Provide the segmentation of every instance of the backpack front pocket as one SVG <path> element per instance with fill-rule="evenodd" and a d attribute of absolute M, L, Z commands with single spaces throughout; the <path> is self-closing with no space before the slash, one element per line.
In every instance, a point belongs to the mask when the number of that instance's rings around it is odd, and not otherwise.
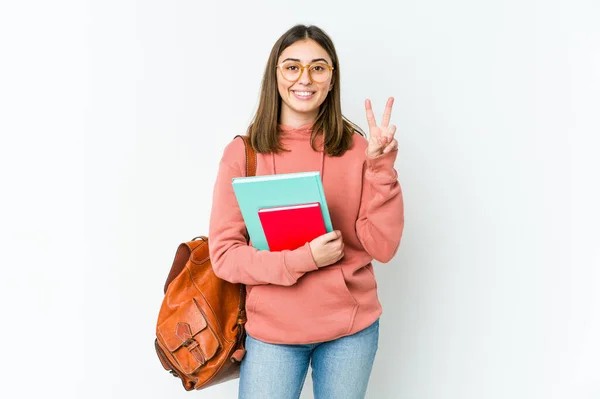
<path fill-rule="evenodd" d="M 220 347 L 218 338 L 209 325 L 201 309 L 195 299 L 193 299 L 181 305 L 177 311 L 158 326 L 158 332 L 164 344 L 170 353 L 177 362 L 183 372 L 190 374 L 203 366 L 206 362 L 214 357 Z"/>

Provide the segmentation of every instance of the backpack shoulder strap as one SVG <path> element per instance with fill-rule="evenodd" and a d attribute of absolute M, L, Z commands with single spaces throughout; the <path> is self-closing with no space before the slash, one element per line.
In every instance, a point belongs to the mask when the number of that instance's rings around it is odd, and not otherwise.
<path fill-rule="evenodd" d="M 246 319 L 245 307 L 246 289 L 244 284 L 240 284 L 240 294 L 238 310 L 238 324 L 241 328 L 241 332 L 237 338 L 241 341 L 237 344 L 241 349 L 242 353 L 237 353 L 241 350 L 237 350 L 233 357 L 239 357 L 238 362 L 245 352 L 243 338 L 245 334 L 244 331 L 244 326 Z M 242 138 L 245 146 L 246 158 L 246 176 L 256 176 L 257 160 L 257 155 L 250 142 L 248 135 L 236 135 L 234 139 L 238 137 Z M 247 235 L 248 243 L 250 238 Z"/>
<path fill-rule="evenodd" d="M 249 136 L 245 135 L 235 135 L 234 139 L 238 137 L 242 138 L 245 146 L 246 158 L 246 176 L 255 176 L 256 174 L 257 160 L 257 156 L 255 151 L 250 143 Z"/>

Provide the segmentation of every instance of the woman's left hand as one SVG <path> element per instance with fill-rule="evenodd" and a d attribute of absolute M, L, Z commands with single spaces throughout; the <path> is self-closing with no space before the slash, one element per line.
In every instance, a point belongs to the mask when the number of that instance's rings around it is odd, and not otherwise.
<path fill-rule="evenodd" d="M 369 127 L 369 142 L 367 150 L 367 156 L 372 158 L 389 152 L 398 148 L 398 142 L 394 137 L 396 130 L 396 125 L 389 125 L 394 98 L 390 97 L 387 101 L 381 124 L 380 126 L 377 126 L 369 98 L 365 102 L 366 114 Z"/>

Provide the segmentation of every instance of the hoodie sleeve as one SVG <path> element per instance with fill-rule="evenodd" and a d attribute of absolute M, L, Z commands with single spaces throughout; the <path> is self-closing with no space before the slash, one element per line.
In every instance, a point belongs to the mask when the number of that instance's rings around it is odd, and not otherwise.
<path fill-rule="evenodd" d="M 273 251 L 259 250 L 247 244 L 247 231 L 232 185 L 232 178 L 245 176 L 245 153 L 244 144 L 241 139 L 235 139 L 225 149 L 220 163 L 212 197 L 212 205 L 209 226 L 209 248 L 212 266 L 215 273 L 219 278 L 234 283 L 241 283 L 249 285 L 270 284 L 289 286 L 295 284 L 300 277 L 306 273 L 318 269 L 313 258 L 309 243 L 295 250 Z"/>
<path fill-rule="evenodd" d="M 403 231 L 404 223 L 404 208 L 402 192 L 394 165 L 398 150 L 372 158 L 368 157 L 365 150 L 365 161 L 363 165 L 363 181 L 359 214 L 356 224 L 356 230 L 359 240 L 367 252 L 376 260 L 383 263 L 389 262 L 397 252 Z"/>

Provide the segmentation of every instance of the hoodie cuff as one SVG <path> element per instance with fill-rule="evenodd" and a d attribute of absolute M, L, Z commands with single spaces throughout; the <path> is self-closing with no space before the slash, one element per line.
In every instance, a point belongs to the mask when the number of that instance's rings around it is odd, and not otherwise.
<path fill-rule="evenodd" d="M 394 168 L 394 164 L 398 153 L 397 149 L 385 154 L 381 154 L 375 157 L 369 157 L 365 149 L 365 154 L 367 167 L 366 176 L 374 179 L 397 180 L 397 173 Z"/>
<path fill-rule="evenodd" d="M 291 278 L 295 281 L 307 272 L 318 270 L 317 266 L 312 255 L 309 241 L 304 246 L 292 251 L 287 251 L 284 256 L 284 265 Z"/>

